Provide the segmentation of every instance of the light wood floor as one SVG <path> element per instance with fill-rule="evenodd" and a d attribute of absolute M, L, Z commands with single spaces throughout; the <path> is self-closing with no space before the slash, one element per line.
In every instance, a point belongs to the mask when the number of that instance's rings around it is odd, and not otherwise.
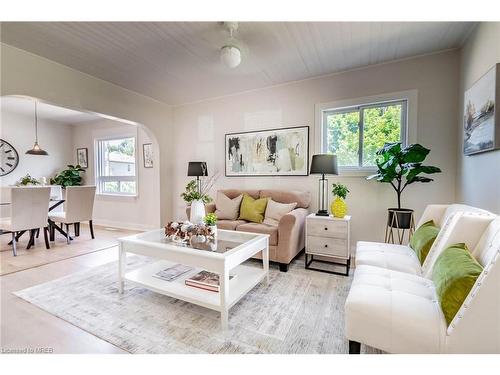
<path fill-rule="evenodd" d="M 138 232 L 104 227 L 94 225 L 95 239 L 91 239 L 88 225 L 81 223 L 80 237 L 75 237 L 68 246 L 65 237 L 56 232 L 55 241 L 50 242 L 51 249 L 46 249 L 44 242 L 43 233 L 41 233 L 34 246 L 30 250 L 26 250 L 29 235 L 26 233 L 21 237 L 17 245 L 17 256 L 13 257 L 12 248 L 8 243 L 11 239 L 11 234 L 5 234 L 0 236 L 0 275 L 4 275 L 22 270 L 89 253 L 115 245 L 117 238 L 129 235 Z"/>
<path fill-rule="evenodd" d="M 26 264 L 32 264 L 28 257 L 39 257 L 42 252 L 51 252 L 64 251 L 68 248 L 72 248 L 75 253 L 78 248 L 88 250 L 93 247 L 93 252 L 61 259 L 56 256 L 41 256 L 50 263 L 0 276 L 0 349 L 5 350 L 31 348 L 51 348 L 54 353 L 125 353 L 121 349 L 82 330 L 64 321 L 13 295 L 12 292 L 20 290 L 65 276 L 75 272 L 83 271 L 117 259 L 117 247 L 113 247 L 99 251 L 95 251 L 104 242 L 111 246 L 118 238 L 134 232 L 128 231 L 108 231 L 104 228 L 96 227 L 96 240 L 91 240 L 86 228 L 82 226 L 80 237 L 69 246 L 63 245 L 59 240 L 52 250 L 45 250 L 43 238 L 39 238 L 37 246 L 31 250 L 23 252 L 23 260 L 18 262 Z M 7 252 L 2 251 L 2 256 L 8 259 Z M 20 247 L 25 243 L 20 241 Z M 101 235 L 101 241 L 97 240 Z"/>

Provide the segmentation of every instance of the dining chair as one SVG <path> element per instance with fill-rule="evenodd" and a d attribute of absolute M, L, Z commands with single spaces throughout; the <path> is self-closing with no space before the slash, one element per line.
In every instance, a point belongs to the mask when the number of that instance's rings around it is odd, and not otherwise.
<path fill-rule="evenodd" d="M 35 231 L 40 228 L 44 228 L 44 236 L 46 249 L 50 249 L 48 237 L 48 216 L 50 193 L 50 187 L 12 187 L 10 190 L 10 217 L 0 218 L 0 234 L 12 233 L 12 245 L 13 255 L 17 257 L 16 241 L 17 243 L 16 235 L 20 232 L 30 230 L 30 245 L 34 240 Z"/>
<path fill-rule="evenodd" d="M 71 239 L 68 226 L 73 225 L 77 228 L 79 228 L 79 223 L 87 221 L 89 222 L 91 237 L 93 239 L 95 238 L 94 234 L 92 220 L 96 186 L 70 186 L 66 187 L 65 198 L 65 210 L 62 212 L 49 212 L 49 218 L 52 222 L 57 223 L 64 224 L 66 228 L 66 236 L 67 242 L 69 245 Z"/>

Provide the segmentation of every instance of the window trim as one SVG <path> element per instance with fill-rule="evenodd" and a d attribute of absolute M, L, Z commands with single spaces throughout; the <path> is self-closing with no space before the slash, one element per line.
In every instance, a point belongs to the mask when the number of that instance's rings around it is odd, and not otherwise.
<path fill-rule="evenodd" d="M 326 137 L 324 137 L 324 117 L 322 113 L 335 110 L 337 114 L 339 110 L 351 111 L 354 108 L 364 107 L 389 102 L 396 102 L 405 100 L 407 105 L 406 112 L 406 127 L 405 132 L 406 144 L 416 143 L 417 134 L 417 128 L 418 90 L 408 90 L 396 92 L 351 99 L 342 100 L 324 103 L 319 103 L 315 105 L 315 121 L 314 136 L 315 142 L 314 149 L 317 154 L 323 153 L 326 148 Z M 377 170 L 373 167 L 339 167 L 339 174 L 345 176 L 366 176 Z"/>
<path fill-rule="evenodd" d="M 96 190 L 96 195 L 100 196 L 130 198 L 138 198 L 139 194 L 138 151 L 137 153 L 138 136 L 134 133 L 124 133 L 126 134 L 103 136 L 94 138 L 94 178 L 97 189 Z M 134 168 L 135 176 L 121 176 L 120 181 L 135 181 L 136 185 L 135 194 L 101 192 L 100 187 L 100 178 L 108 179 L 109 178 L 118 176 L 100 176 L 101 167 L 99 164 L 99 160 L 101 160 L 101 156 L 99 154 L 99 142 L 125 139 L 126 138 L 133 138 L 134 140 L 135 159 Z"/>

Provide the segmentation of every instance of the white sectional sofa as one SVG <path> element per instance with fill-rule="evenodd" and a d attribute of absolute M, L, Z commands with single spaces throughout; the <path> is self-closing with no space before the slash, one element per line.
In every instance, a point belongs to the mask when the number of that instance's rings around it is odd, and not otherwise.
<path fill-rule="evenodd" d="M 359 243 L 354 278 L 345 306 L 346 335 L 349 342 L 350 353 L 358 353 L 362 343 L 390 353 L 500 353 L 500 267 L 498 263 L 500 256 L 500 218 L 486 211 L 460 205 L 428 206 L 419 224 L 431 219 L 443 226 L 422 267 L 411 249 L 405 246 L 363 242 Z M 463 241 L 484 269 L 455 318 L 447 325 L 430 276 L 435 259 L 447 246 Z"/>

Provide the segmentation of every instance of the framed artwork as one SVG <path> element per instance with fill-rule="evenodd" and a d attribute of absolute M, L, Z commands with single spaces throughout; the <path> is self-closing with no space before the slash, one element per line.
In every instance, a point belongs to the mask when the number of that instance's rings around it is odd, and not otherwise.
<path fill-rule="evenodd" d="M 240 176 L 307 176 L 309 160 L 309 126 L 274 129 L 261 131 L 225 134 L 225 175 L 229 177 Z"/>
<path fill-rule="evenodd" d="M 464 97 L 464 143 L 463 148 L 465 156 L 483 152 L 495 150 L 500 148 L 500 113 L 496 109 L 497 100 L 500 96 L 500 64 L 497 64 L 485 74 L 466 91 Z"/>
<path fill-rule="evenodd" d="M 153 168 L 153 152 L 152 143 L 146 143 L 148 144 L 143 144 L 143 152 L 144 168 Z"/>
<path fill-rule="evenodd" d="M 82 168 L 87 169 L 88 167 L 88 149 L 86 148 L 77 148 L 77 164 L 81 166 Z"/>

